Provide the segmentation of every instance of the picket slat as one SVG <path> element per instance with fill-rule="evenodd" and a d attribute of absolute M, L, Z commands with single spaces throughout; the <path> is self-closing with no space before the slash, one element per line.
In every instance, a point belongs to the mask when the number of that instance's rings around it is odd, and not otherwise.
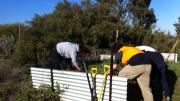
<path fill-rule="evenodd" d="M 31 71 L 32 74 L 36 74 L 39 75 L 37 74 L 41 75 L 45 75 L 50 76 L 52 74 L 49 72 L 37 71 Z"/>
<path fill-rule="evenodd" d="M 50 69 L 41 68 L 31 67 L 31 69 L 30 67 L 31 71 L 39 71 L 50 72 Z"/>
<path fill-rule="evenodd" d="M 61 81 L 55 80 L 54 81 L 55 84 L 56 82 L 68 85 L 71 85 L 77 87 L 84 87 L 88 88 L 88 83 L 85 84 L 76 82 L 65 81 Z M 114 85 L 113 84 L 112 88 L 122 90 L 127 90 L 127 87 L 126 86 Z M 103 85 L 99 83 L 97 85 L 96 83 L 97 89 L 101 87 Z M 109 84 L 106 84 L 106 88 L 109 88 Z"/>
<path fill-rule="evenodd" d="M 32 82 L 37 83 L 43 84 L 47 84 L 51 85 L 51 82 L 42 81 L 36 80 L 32 80 Z"/>
<path fill-rule="evenodd" d="M 37 80 L 42 81 L 51 82 L 51 79 L 49 78 L 43 78 L 35 77 L 33 76 L 32 78 L 33 80 Z"/>
<path fill-rule="evenodd" d="M 34 85 L 35 85 L 39 86 L 44 84 L 47 85 L 51 85 L 51 83 L 45 82 L 38 82 L 34 81 L 33 84 Z"/>
<path fill-rule="evenodd" d="M 64 78 L 73 80 L 77 80 L 86 81 L 87 83 L 87 78 L 85 74 L 83 75 L 85 76 L 78 76 L 70 75 L 56 74 L 52 74 L 54 75 L 54 79 L 59 80 L 63 79 Z M 124 86 L 122 85 L 126 86 L 127 84 L 127 80 L 125 81 L 118 80 L 117 78 L 111 78 L 113 79 L 113 83 L 116 84 L 118 84 L 119 86 L 119 82 L 121 82 L 120 86 L 121 85 Z M 102 81 L 104 77 L 103 78 L 99 78 L 102 77 L 98 75 L 96 78 L 96 82 L 98 83 L 102 83 Z M 107 79 L 107 83 L 109 83 L 109 79 Z M 90 80 L 91 82 L 91 77 Z"/>
<path fill-rule="evenodd" d="M 51 79 L 51 76 L 49 75 L 35 74 L 31 74 L 31 77 L 43 78 L 42 79 L 44 78 L 49 79 Z"/>
<path fill-rule="evenodd" d="M 63 71 L 53 70 L 53 75 L 59 76 L 58 75 L 58 74 L 61 75 L 61 74 L 64 75 L 69 75 L 81 77 L 82 75 L 82 77 L 86 76 L 86 74 L 82 72 L 77 72 L 67 71 Z M 127 79 L 123 77 L 113 76 L 113 80 L 122 81 L 127 82 Z M 105 77 L 102 75 L 97 75 L 96 78 L 98 79 L 102 79 Z M 108 76 L 107 79 L 108 80 L 111 78 Z M 90 72 L 89 75 L 91 75 Z"/>

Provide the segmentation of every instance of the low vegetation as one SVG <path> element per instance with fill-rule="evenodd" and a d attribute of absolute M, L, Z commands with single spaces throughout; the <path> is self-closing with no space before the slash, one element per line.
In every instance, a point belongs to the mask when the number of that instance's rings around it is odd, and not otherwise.
<path fill-rule="evenodd" d="M 0 84 L 1 88 L 0 89 L 0 101 L 58 101 L 60 100 L 59 93 L 61 91 L 57 90 L 54 92 L 53 92 L 51 87 L 47 85 L 41 85 L 39 89 L 36 89 L 32 87 L 32 81 L 31 83 L 30 73 L 27 72 L 27 71 L 28 67 L 24 67 L 24 68 L 5 68 L 0 68 Z M 27 68 L 27 69 L 23 70 L 25 68 Z"/>

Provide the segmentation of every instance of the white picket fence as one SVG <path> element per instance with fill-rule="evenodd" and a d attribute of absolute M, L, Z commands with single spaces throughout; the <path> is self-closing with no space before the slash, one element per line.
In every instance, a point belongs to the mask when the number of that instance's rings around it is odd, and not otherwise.
<path fill-rule="evenodd" d="M 177 63 L 178 55 L 179 54 L 173 53 L 169 54 L 171 53 L 161 53 L 165 61 L 167 58 L 168 58 L 168 61 L 175 61 L 173 62 Z M 110 59 L 110 55 L 106 54 L 101 54 L 100 56 L 100 60 Z M 114 55 L 114 57 L 115 57 L 115 56 Z M 168 57 L 168 56 L 169 56 L 170 57 Z"/>
<path fill-rule="evenodd" d="M 64 71 L 58 70 L 53 70 L 53 78 L 55 88 L 57 83 L 58 84 L 60 85 L 61 95 L 60 93 L 61 99 L 63 101 L 91 101 L 91 96 L 87 79 L 86 74 L 87 73 L 81 72 Z M 112 78 L 112 101 L 127 101 L 127 79 L 125 78 L 114 76 Z M 51 85 L 51 74 L 50 69 L 46 69 L 42 68 L 31 67 L 31 72 L 33 87 L 37 88 L 42 84 L 46 84 Z M 103 75 L 98 74 L 96 77 L 96 90 L 98 96 L 102 85 L 103 77 Z M 107 82 L 103 99 L 105 99 L 102 101 L 109 101 L 109 77 L 108 75 Z M 91 82 L 91 77 L 90 80 Z M 90 77 L 90 74 L 89 75 Z M 92 85 L 92 82 L 91 83 Z"/>
<path fill-rule="evenodd" d="M 31 67 L 31 75 L 32 79 L 33 87 L 37 88 L 41 85 L 44 84 L 51 85 L 51 74 L 50 69 L 39 68 Z"/>
<path fill-rule="evenodd" d="M 177 63 L 178 55 L 179 54 L 173 53 L 169 54 L 171 53 L 161 53 L 164 58 L 165 61 L 168 57 L 168 61 L 175 61 L 173 62 Z"/>

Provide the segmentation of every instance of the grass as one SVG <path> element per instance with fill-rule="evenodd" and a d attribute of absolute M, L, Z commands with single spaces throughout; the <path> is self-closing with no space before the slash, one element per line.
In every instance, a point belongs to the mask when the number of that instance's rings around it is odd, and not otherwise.
<path fill-rule="evenodd" d="M 172 97 L 172 101 L 179 101 L 180 97 L 180 78 L 179 76 L 176 82 L 174 93 Z"/>
<path fill-rule="evenodd" d="M 179 63 L 169 63 L 169 69 L 173 71 L 176 75 L 177 79 L 175 84 L 174 91 L 172 97 L 172 101 L 179 101 L 180 97 L 180 61 L 177 62 Z"/>
<path fill-rule="evenodd" d="M 178 63 L 170 62 L 172 63 L 167 63 L 169 64 L 169 68 L 167 68 L 175 72 L 176 76 L 179 77 L 180 77 L 180 61 L 176 62 Z"/>
<path fill-rule="evenodd" d="M 99 74 L 103 74 L 103 66 L 106 65 L 110 65 L 110 60 L 105 60 L 99 63 L 95 63 L 91 64 L 88 65 L 89 70 L 91 68 L 97 68 L 98 75 Z"/>

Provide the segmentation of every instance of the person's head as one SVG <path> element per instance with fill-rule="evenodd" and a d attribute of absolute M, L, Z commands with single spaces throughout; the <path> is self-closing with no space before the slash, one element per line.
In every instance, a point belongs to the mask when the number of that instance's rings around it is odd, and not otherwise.
<path fill-rule="evenodd" d="M 76 46 L 76 51 L 79 52 L 80 51 L 79 44 L 75 43 L 74 44 L 75 48 Z"/>
<path fill-rule="evenodd" d="M 77 51 L 79 55 L 80 56 L 84 54 L 84 46 L 80 43 L 76 44 L 78 45 L 78 51 Z"/>
<path fill-rule="evenodd" d="M 79 51 L 77 52 L 82 53 L 83 52 L 83 48 L 82 44 L 79 44 Z"/>
<path fill-rule="evenodd" d="M 117 51 L 124 46 L 124 43 L 122 42 L 115 44 L 113 52 L 115 53 L 119 52 Z"/>

